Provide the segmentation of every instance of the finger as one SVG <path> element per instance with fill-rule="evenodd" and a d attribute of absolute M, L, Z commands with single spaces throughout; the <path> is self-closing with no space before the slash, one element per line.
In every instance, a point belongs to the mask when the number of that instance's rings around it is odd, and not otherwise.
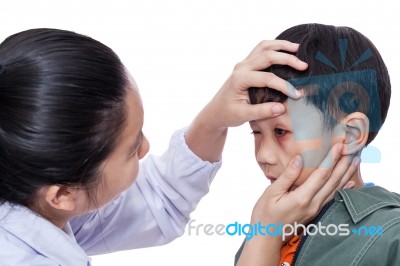
<path fill-rule="evenodd" d="M 360 157 L 356 156 L 350 158 L 347 160 L 351 161 L 351 165 L 348 168 L 343 178 L 342 178 L 338 187 L 338 189 L 347 188 L 352 188 L 350 183 L 349 185 L 346 184 L 350 182 L 345 180 L 347 179 L 344 177 L 348 177 L 351 178 L 357 170 L 360 163 L 361 162 Z M 339 169 L 334 169 L 333 173 L 331 174 L 335 174 L 335 171 Z M 338 168 L 340 163 L 340 160 L 337 167 L 334 168 Z M 340 172 L 339 174 L 339 178 L 340 176 Z"/>
<path fill-rule="evenodd" d="M 348 166 L 346 170 L 347 170 L 343 175 L 341 170 L 340 173 L 335 173 L 335 170 L 341 168 L 342 161 L 339 161 L 337 166 L 336 166 L 334 171 L 332 172 L 332 176 L 326 186 L 316 195 L 315 200 L 319 202 L 323 201 L 323 205 L 324 205 L 334 198 L 335 193 L 346 185 L 350 187 L 354 187 L 354 181 L 349 181 L 350 179 L 358 169 L 360 162 L 359 157 L 356 156 L 351 162 Z M 345 161 L 349 161 L 347 157 Z M 331 183 L 330 185 L 330 181 L 332 181 Z"/>
<path fill-rule="evenodd" d="M 281 50 L 290 52 L 294 53 L 298 50 L 299 44 L 290 42 L 286 40 L 265 40 L 263 41 L 262 41 L 252 50 L 247 58 L 251 58 L 250 57 L 259 55 L 259 54 L 264 52 L 267 50 Z"/>
<path fill-rule="evenodd" d="M 353 181 L 348 181 L 343 188 L 344 189 L 353 189 L 355 186 L 355 182 Z"/>
<path fill-rule="evenodd" d="M 289 164 L 284 171 L 277 179 L 269 188 L 273 193 L 278 194 L 282 194 L 287 193 L 297 179 L 300 175 L 303 165 L 303 161 L 301 157 L 302 156 L 296 155 L 290 162 Z"/>
<path fill-rule="evenodd" d="M 341 157 L 341 153 L 343 149 L 343 143 L 338 143 L 331 148 L 327 155 L 316 170 L 312 173 L 304 183 L 295 190 L 298 190 L 303 196 L 311 199 L 314 198 L 321 189 L 325 184 L 331 175 L 333 168 L 337 163 Z"/>
<path fill-rule="evenodd" d="M 280 91 L 285 94 L 289 97 L 295 99 L 299 99 L 302 95 L 300 91 L 299 91 L 292 85 L 288 82 L 272 73 L 268 72 L 256 71 L 249 72 L 241 72 L 241 79 L 243 86 L 245 90 L 252 87 L 263 88 L 269 88 L 274 89 Z"/>
<path fill-rule="evenodd" d="M 358 165 L 354 159 L 348 156 L 343 156 L 339 161 L 333 170 L 330 177 L 325 184 L 316 195 L 314 198 L 318 202 L 325 202 L 333 199 L 334 195 L 338 190 L 342 189 L 344 185 L 348 182 L 358 168 Z"/>
<path fill-rule="evenodd" d="M 250 121 L 262 119 L 266 119 L 278 116 L 284 113 L 286 110 L 285 106 L 283 104 L 274 102 L 267 102 L 269 103 L 264 103 L 252 105 L 248 105 L 242 106 L 242 109 L 240 113 L 243 115 L 243 120 L 248 121 Z"/>
<path fill-rule="evenodd" d="M 309 65 L 307 63 L 302 61 L 295 56 L 291 54 L 270 50 L 255 56 L 249 58 L 243 62 L 242 66 L 252 70 L 262 70 L 267 68 L 272 65 L 286 65 L 301 71 L 306 69 Z"/>

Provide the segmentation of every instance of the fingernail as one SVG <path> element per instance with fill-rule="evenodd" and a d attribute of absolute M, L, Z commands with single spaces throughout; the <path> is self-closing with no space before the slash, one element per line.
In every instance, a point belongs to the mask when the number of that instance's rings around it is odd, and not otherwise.
<path fill-rule="evenodd" d="M 307 66 L 309 65 L 305 62 L 299 59 L 298 58 L 298 63 L 302 66 Z"/>
<path fill-rule="evenodd" d="M 297 99 L 301 97 L 302 95 L 302 93 L 296 89 L 293 85 L 288 82 L 286 82 L 287 89 L 287 93 L 290 98 Z"/>
<path fill-rule="evenodd" d="M 273 114 L 281 114 L 284 110 L 283 106 L 280 104 L 275 104 L 272 106 L 272 110 Z"/>
<path fill-rule="evenodd" d="M 357 166 L 361 163 L 361 158 L 359 156 L 355 156 L 352 161 L 352 165 L 353 164 Z"/>
<path fill-rule="evenodd" d="M 303 161 L 301 156 L 297 155 L 294 159 L 293 158 L 292 165 L 297 168 L 301 168 L 303 165 Z"/>

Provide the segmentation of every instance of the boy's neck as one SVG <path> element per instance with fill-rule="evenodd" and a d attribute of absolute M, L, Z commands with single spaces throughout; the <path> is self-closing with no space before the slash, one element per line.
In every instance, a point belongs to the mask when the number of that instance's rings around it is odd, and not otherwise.
<path fill-rule="evenodd" d="M 353 181 L 354 183 L 354 188 L 360 188 L 364 186 L 364 182 L 362 178 L 361 173 L 360 167 L 358 167 L 358 169 L 356 171 L 350 179 L 349 181 Z"/>

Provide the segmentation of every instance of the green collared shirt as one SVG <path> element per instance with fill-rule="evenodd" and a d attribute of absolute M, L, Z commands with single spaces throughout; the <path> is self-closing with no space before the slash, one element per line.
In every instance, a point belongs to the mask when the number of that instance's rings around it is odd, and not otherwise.
<path fill-rule="evenodd" d="M 342 266 L 351 265 L 369 265 L 373 266 L 386 265 L 400 265 L 400 195 L 390 192 L 383 188 L 378 186 L 366 187 L 358 189 L 348 189 L 342 190 L 336 193 L 334 201 L 329 204 L 327 209 L 311 223 L 324 227 L 323 234 L 312 231 L 307 236 L 303 236 L 300 245 L 297 250 L 292 266 L 295 265 L 307 266 L 320 265 L 338 265 Z M 236 256 L 235 265 L 242 250 L 241 247 Z"/>

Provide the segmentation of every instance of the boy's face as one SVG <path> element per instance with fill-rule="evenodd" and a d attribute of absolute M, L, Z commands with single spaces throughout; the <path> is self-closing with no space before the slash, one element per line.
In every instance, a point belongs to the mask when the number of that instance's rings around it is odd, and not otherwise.
<path fill-rule="evenodd" d="M 336 126 L 333 130 L 328 130 L 324 124 L 323 117 L 320 111 L 311 105 L 306 104 L 305 99 L 293 100 L 289 98 L 285 104 L 287 109 L 286 113 L 274 118 L 253 121 L 249 122 L 254 134 L 256 160 L 267 178 L 272 182 L 277 179 L 287 166 L 292 158 L 296 155 L 301 155 L 304 161 L 304 168 L 300 176 L 296 181 L 292 189 L 302 184 L 314 169 L 315 170 L 326 156 L 330 148 L 336 143 L 344 140 L 345 135 L 340 126 Z M 324 167 L 331 167 L 329 164 Z"/>

